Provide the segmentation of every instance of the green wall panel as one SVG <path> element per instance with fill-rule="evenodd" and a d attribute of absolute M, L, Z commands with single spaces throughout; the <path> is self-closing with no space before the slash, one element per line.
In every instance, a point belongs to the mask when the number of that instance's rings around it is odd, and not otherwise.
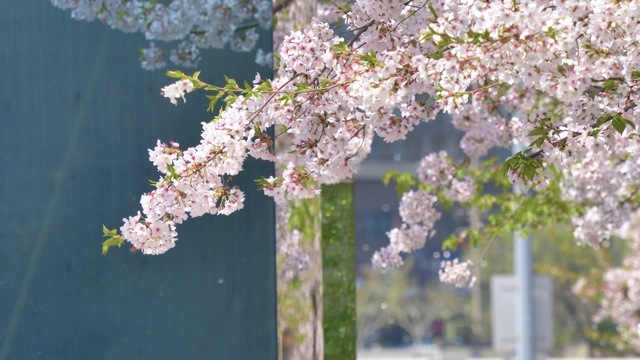
<path fill-rule="evenodd" d="M 247 171 L 234 179 L 247 195 L 245 209 L 228 217 L 205 216 L 180 225 L 178 246 L 162 256 L 147 256 L 114 247 L 105 258 L 101 254 L 101 226 L 120 227 L 124 218 L 139 210 L 139 195 L 151 189 L 147 180 L 159 178 L 148 158 L 147 149 L 154 147 L 156 139 L 177 141 L 185 148 L 198 142 L 202 121 L 209 121 L 214 115 L 206 112 L 204 93 L 191 94 L 184 105 L 174 106 L 159 96 L 159 88 L 172 82 L 161 72 L 142 71 L 137 61 L 137 50 L 146 45 L 142 36 L 116 32 L 99 23 L 78 22 L 46 1 L 6 0 L 0 13 L 0 166 L 0 350 L 0 359 L 276 359 L 274 202 L 257 191 L 252 179 L 272 173 L 272 164 L 257 161 L 246 164 Z M 223 74 L 250 81 L 258 70 L 266 77 L 271 73 L 253 64 L 253 54 L 206 51 L 201 66 L 204 81 L 223 84 Z M 270 47 L 270 34 L 264 34 L 262 47 Z"/>
<path fill-rule="evenodd" d="M 353 187 L 352 182 L 333 185 L 322 185 L 322 231 L 323 305 L 324 354 L 326 360 L 354 360 L 356 356 L 356 323 L 355 258 L 355 209 Z"/>

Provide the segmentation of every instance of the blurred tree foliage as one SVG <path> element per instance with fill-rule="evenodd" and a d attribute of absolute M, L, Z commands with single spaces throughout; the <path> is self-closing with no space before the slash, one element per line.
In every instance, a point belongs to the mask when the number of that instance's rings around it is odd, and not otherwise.
<path fill-rule="evenodd" d="M 600 293 L 598 289 L 603 272 L 612 266 L 619 265 L 626 250 L 626 241 L 613 238 L 598 249 L 577 246 L 570 226 L 561 224 L 553 224 L 532 232 L 535 269 L 537 273 L 549 276 L 553 280 L 554 314 L 554 350 L 550 355 L 560 356 L 570 345 L 587 343 L 592 356 L 612 356 L 628 354 L 624 348 L 619 348 L 620 339 L 615 327 L 608 323 L 592 324 L 591 317 L 597 309 Z M 408 258 L 402 268 L 389 270 L 384 274 L 378 273 L 367 267 L 360 270 L 361 276 L 357 284 L 357 343 L 359 348 L 377 342 L 384 343 L 384 339 L 376 338 L 380 330 L 392 326 L 400 327 L 409 335 L 410 341 L 417 343 L 423 340 L 434 320 L 452 320 L 470 323 L 468 292 L 457 290 L 452 286 L 431 282 L 421 284 L 416 273 L 412 259 Z M 481 268 L 480 277 L 475 286 L 481 286 L 483 312 L 488 315 L 483 318 L 481 338 L 476 341 L 485 346 L 491 346 L 490 293 L 490 280 L 493 273 L 511 273 L 513 269 L 513 245 L 510 238 L 496 238 L 484 254 L 483 260 L 473 259 Z M 586 274 L 591 290 L 591 297 L 574 293 L 572 289 L 578 280 Z"/>
<path fill-rule="evenodd" d="M 419 283 L 418 276 L 413 274 L 414 266 L 412 259 L 407 258 L 404 266 L 397 269 L 392 269 L 383 274 L 373 271 L 370 267 L 362 268 L 361 273 L 362 277 L 357 284 L 356 294 L 357 304 L 357 344 L 360 349 L 371 342 L 376 342 L 375 333 L 389 326 L 397 326 L 406 332 L 410 338 L 410 343 L 417 344 L 431 333 L 433 321 L 443 321 L 446 327 L 446 321 L 450 319 L 468 316 L 467 296 L 459 296 L 459 291 L 451 286 L 432 281 L 424 284 Z"/>
<path fill-rule="evenodd" d="M 576 246 L 576 241 L 572 234 L 572 228 L 565 224 L 553 224 L 532 232 L 535 273 L 550 276 L 553 282 L 554 314 L 554 350 L 550 355 L 560 355 L 568 346 L 586 342 L 589 346 L 591 354 L 610 355 L 625 355 L 623 351 L 616 350 L 616 345 L 620 340 L 614 326 L 609 326 L 605 323 L 598 325 L 592 323 L 591 317 L 597 309 L 599 298 L 599 283 L 605 270 L 620 263 L 626 247 L 626 241 L 619 239 L 611 239 L 598 249 Z M 478 284 L 482 287 L 483 301 L 486 313 L 490 312 L 490 278 L 492 273 L 511 273 L 513 269 L 513 244 L 511 239 L 496 239 L 481 261 L 482 274 Z M 572 289 L 578 280 L 587 274 L 587 281 L 595 292 L 589 297 L 574 293 Z M 486 343 L 490 343 L 490 317 L 486 317 L 483 326 L 487 335 Z"/>

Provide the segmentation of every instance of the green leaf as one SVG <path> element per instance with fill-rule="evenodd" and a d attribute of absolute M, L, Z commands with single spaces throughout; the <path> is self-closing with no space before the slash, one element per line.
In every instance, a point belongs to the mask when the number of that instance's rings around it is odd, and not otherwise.
<path fill-rule="evenodd" d="M 507 158 L 504 162 L 501 167 L 501 171 L 504 175 L 505 174 L 510 170 L 515 167 L 518 162 L 518 158 L 516 157 L 516 153 L 514 156 Z"/>
<path fill-rule="evenodd" d="M 549 37 L 554 40 L 556 39 L 557 32 L 554 28 L 550 26 L 544 33 Z"/>
<path fill-rule="evenodd" d="M 420 42 L 423 43 L 427 42 L 428 41 L 433 37 L 434 33 L 432 32 L 425 32 L 424 34 L 423 32 L 420 38 Z"/>
<path fill-rule="evenodd" d="M 117 11 L 116 13 L 116 17 L 118 20 L 122 20 L 124 17 L 128 15 L 128 12 L 126 11 Z"/>
<path fill-rule="evenodd" d="M 225 78 L 226 84 L 224 88 L 224 89 L 231 90 L 235 90 L 239 89 L 238 85 L 235 79 L 229 78 L 226 75 Z"/>
<path fill-rule="evenodd" d="M 208 97 L 210 100 L 209 107 L 208 105 L 207 111 L 211 111 L 212 113 L 215 109 L 215 106 L 217 102 L 222 95 L 222 93 L 220 93 L 214 96 L 207 95 L 207 99 Z"/>
<path fill-rule="evenodd" d="M 542 127 L 537 127 L 529 133 L 528 134 L 527 136 L 534 136 L 538 135 L 539 136 L 546 135 L 546 130 Z"/>
<path fill-rule="evenodd" d="M 618 89 L 618 84 L 616 81 L 612 80 L 606 80 L 605 82 L 604 80 L 603 86 L 604 92 L 608 92 L 607 93 L 613 92 Z"/>
<path fill-rule="evenodd" d="M 390 170 L 385 173 L 382 180 L 384 185 L 387 187 L 392 179 L 400 174 L 400 172 L 395 170 Z"/>
<path fill-rule="evenodd" d="M 178 78 L 180 79 L 184 77 L 185 76 L 182 72 L 178 70 L 174 71 L 168 70 L 166 73 L 167 76 L 173 78 Z"/>
<path fill-rule="evenodd" d="M 605 114 L 599 118 L 598 119 L 595 124 L 595 127 L 598 127 L 605 123 L 609 121 L 613 118 L 613 115 L 609 114 Z"/>
<path fill-rule="evenodd" d="M 178 176 L 175 169 L 171 164 L 167 164 L 166 166 L 168 171 L 169 171 L 170 175 L 174 176 Z"/>
<path fill-rule="evenodd" d="M 349 52 L 349 48 L 347 44 L 342 41 L 341 42 L 333 46 L 332 48 L 336 54 L 337 54 L 340 56 L 344 56 L 348 54 Z"/>
<path fill-rule="evenodd" d="M 121 247 L 121 245 L 125 242 L 124 238 L 117 236 L 118 237 L 113 237 L 106 240 L 102 243 L 102 255 L 106 255 L 110 247 L 116 246 Z"/>
<path fill-rule="evenodd" d="M 115 246 L 119 247 L 124 243 L 125 239 L 121 236 L 117 234 L 117 229 L 110 230 L 103 224 L 103 237 L 107 237 L 109 238 L 102 243 L 102 254 L 105 255 L 110 247 Z"/>
<path fill-rule="evenodd" d="M 272 91 L 272 87 L 271 82 L 270 80 L 267 80 L 263 82 L 256 88 L 257 91 L 264 92 L 268 92 Z"/>
<path fill-rule="evenodd" d="M 636 130 L 636 126 L 635 123 L 630 120 L 626 119 L 624 119 L 629 126 L 635 130 Z"/>
<path fill-rule="evenodd" d="M 441 50 L 443 49 L 452 43 L 454 43 L 453 42 L 452 38 L 443 34 L 441 36 L 442 38 L 437 44 L 438 49 Z"/>
<path fill-rule="evenodd" d="M 477 243 L 478 245 L 480 239 L 480 235 L 478 231 L 476 230 L 467 230 L 465 234 L 469 241 L 469 244 L 473 246 L 477 246 Z"/>
<path fill-rule="evenodd" d="M 280 102 L 284 104 L 282 105 L 285 105 L 290 102 L 293 102 L 295 97 L 294 94 L 290 93 L 287 93 L 278 98 L 279 103 Z"/>
<path fill-rule="evenodd" d="M 535 140 L 530 143 L 529 146 L 530 147 L 534 147 L 538 148 L 542 147 L 543 144 L 545 140 L 545 137 L 541 137 L 543 136 L 539 137 Z"/>
<path fill-rule="evenodd" d="M 300 82 L 295 84 L 297 89 L 296 88 L 296 92 L 303 92 L 309 90 L 310 88 L 308 84 Z"/>
<path fill-rule="evenodd" d="M 260 179 L 255 179 L 254 182 L 258 185 L 258 189 L 259 191 L 264 189 L 266 185 L 267 186 L 271 186 L 271 183 L 268 182 L 266 178 L 258 178 Z"/>
<path fill-rule="evenodd" d="M 434 17 L 435 18 L 439 17 L 435 9 L 431 3 L 429 2 L 427 2 L 427 5 L 430 12 Z"/>
<path fill-rule="evenodd" d="M 396 190 L 399 197 L 413 187 L 416 186 L 416 182 L 415 177 L 413 173 L 406 172 L 402 172 L 391 170 L 384 175 L 383 180 L 383 184 L 388 185 L 391 180 L 395 180 L 396 184 Z"/>
<path fill-rule="evenodd" d="M 225 109 L 227 109 L 237 100 L 237 96 L 235 94 L 231 93 L 226 95 L 228 96 L 223 99 L 223 100 L 225 103 Z"/>
<path fill-rule="evenodd" d="M 449 250 L 456 251 L 459 244 L 459 242 L 458 238 L 451 234 L 448 238 L 443 241 L 442 245 L 442 249 L 445 250 Z"/>
<path fill-rule="evenodd" d="M 99 15 L 101 14 L 109 11 L 105 3 L 103 2 L 101 6 L 96 12 L 97 15 Z"/>
<path fill-rule="evenodd" d="M 591 130 L 593 131 L 588 132 L 588 136 L 595 137 L 597 137 L 600 133 L 602 129 L 594 129 L 596 130 Z"/>
<path fill-rule="evenodd" d="M 532 181 L 535 178 L 536 174 L 536 169 L 530 164 L 526 164 L 525 166 L 524 164 L 522 171 L 522 175 L 524 180 Z"/>
<path fill-rule="evenodd" d="M 110 230 L 104 225 L 103 226 L 103 237 L 117 236 L 117 231 L 116 229 Z"/>
<path fill-rule="evenodd" d="M 281 58 L 278 56 L 274 54 L 274 72 L 278 72 L 276 71 L 280 68 L 279 67 L 281 61 Z"/>
<path fill-rule="evenodd" d="M 369 52 L 362 56 L 361 59 L 367 66 L 369 68 L 373 68 L 377 66 L 381 65 L 381 62 L 377 60 L 375 51 L 369 51 Z"/>
<path fill-rule="evenodd" d="M 626 120 L 620 115 L 618 114 L 613 116 L 612 123 L 613 128 L 621 134 L 623 133 L 626 127 L 627 123 Z"/>
<path fill-rule="evenodd" d="M 443 58 L 444 56 L 444 52 L 442 51 L 437 51 L 428 55 L 429 58 L 434 60 L 438 60 Z"/>

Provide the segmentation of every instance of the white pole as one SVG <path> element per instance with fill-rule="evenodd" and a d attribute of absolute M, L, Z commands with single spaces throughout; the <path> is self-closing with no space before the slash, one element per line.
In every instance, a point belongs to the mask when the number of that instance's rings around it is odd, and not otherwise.
<path fill-rule="evenodd" d="M 514 271 L 517 284 L 516 307 L 515 305 L 516 313 L 515 319 L 516 323 L 516 359 L 521 360 L 534 360 L 535 356 L 535 324 L 533 294 L 534 285 L 533 280 L 532 249 L 530 237 L 516 233 L 514 236 Z"/>

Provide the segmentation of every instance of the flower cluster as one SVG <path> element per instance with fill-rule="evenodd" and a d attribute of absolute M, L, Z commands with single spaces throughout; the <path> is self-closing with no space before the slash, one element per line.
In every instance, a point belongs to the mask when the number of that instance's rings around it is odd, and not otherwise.
<path fill-rule="evenodd" d="M 467 203 L 471 201 L 475 192 L 475 185 L 473 180 L 469 177 L 464 177 L 463 179 L 459 180 L 455 178 L 451 181 L 450 187 L 448 187 L 443 190 L 446 197 L 456 202 L 463 203 Z"/>
<path fill-rule="evenodd" d="M 150 42 L 149 47 L 141 50 L 141 56 L 140 61 L 143 69 L 151 71 L 164 68 L 166 66 L 166 62 L 164 60 L 164 56 L 163 52 L 161 48 L 156 47 L 154 42 Z"/>
<path fill-rule="evenodd" d="M 446 151 L 440 151 L 440 152 L 425 156 L 421 161 L 417 171 L 419 180 L 426 185 L 439 186 L 446 184 L 453 179 L 454 171 L 455 170 L 451 162 L 447 159 L 447 155 Z"/>
<path fill-rule="evenodd" d="M 156 189 L 140 197 L 143 212 L 123 220 L 124 224 L 120 229 L 122 236 L 136 248 L 146 254 L 161 254 L 174 246 L 177 239 L 176 226 L 188 218 L 211 214 L 228 215 L 244 207 L 244 193 L 236 187 L 230 185 L 231 177 L 241 171 L 246 154 L 248 130 L 238 126 L 238 117 L 246 110 L 238 107 L 241 103 L 227 109 L 224 113 L 230 121 L 221 120 L 211 123 L 203 123 L 202 139 L 199 145 L 182 151 L 177 143 L 166 145 L 159 141 L 156 147 L 149 151 L 149 158 L 163 175 L 156 184 Z M 182 96 L 179 91 L 177 97 Z"/>
<path fill-rule="evenodd" d="M 169 98 L 172 104 L 177 105 L 177 99 L 182 98 L 186 102 L 184 95 L 192 91 L 194 87 L 193 83 L 189 80 L 182 80 L 176 82 L 173 84 L 166 86 L 161 89 L 161 94 L 165 97 Z"/>
<path fill-rule="evenodd" d="M 400 253 L 408 253 L 417 250 L 423 247 L 427 239 L 435 234 L 434 225 L 441 215 L 435 208 L 437 198 L 422 190 L 417 191 L 410 191 L 404 194 L 400 203 L 400 214 L 404 222 L 400 228 L 395 228 L 386 233 L 390 240 L 390 244 L 386 247 L 376 252 L 372 258 L 373 268 L 383 271 L 393 267 L 397 267 L 403 264 Z"/>
<path fill-rule="evenodd" d="M 213 48 L 220 49 L 229 44 L 234 51 L 248 52 L 254 49 L 258 40 L 257 26 L 267 29 L 271 29 L 271 1 L 257 0 L 232 1 L 226 0 L 176 0 L 160 2 L 152 0 L 136 0 L 130 1 L 108 0 L 103 1 L 83 0 L 51 0 L 53 5 L 62 9 L 71 11 L 71 17 L 77 20 L 93 21 L 97 19 L 114 29 L 129 33 L 142 32 L 147 40 L 151 41 L 149 48 L 142 50 L 141 63 L 142 67 L 147 70 L 161 69 L 165 66 L 163 50 L 155 45 L 153 41 L 170 42 L 180 40 L 176 48 L 171 50 L 169 59 L 176 65 L 187 67 L 196 67 L 199 62 L 199 48 Z"/>
<path fill-rule="evenodd" d="M 486 103 L 481 101 L 475 101 L 461 106 L 461 112 L 452 115 L 452 123 L 456 128 L 465 132 L 465 134 L 460 142 L 460 147 L 468 156 L 479 157 L 487 155 L 488 151 L 496 146 L 505 147 L 509 145 L 511 140 L 511 136 L 504 117 L 489 110 Z"/>
<path fill-rule="evenodd" d="M 441 261 L 441 268 L 439 271 L 439 278 L 441 282 L 452 284 L 458 287 L 472 287 L 476 281 L 476 277 L 472 275 L 470 268 L 473 264 L 470 260 L 468 261 L 460 262 L 457 258 L 452 261 Z"/>
<path fill-rule="evenodd" d="M 373 255 L 372 262 L 375 269 L 384 270 L 394 266 L 401 266 L 403 262 L 397 260 L 401 253 L 410 253 L 423 248 L 427 240 L 435 235 L 435 224 L 441 217 L 441 213 L 436 210 L 436 206 L 439 200 L 438 196 L 444 196 L 447 201 L 466 203 L 472 201 L 476 191 L 476 185 L 474 180 L 468 176 L 457 177 L 455 164 L 448 156 L 446 150 L 424 156 L 417 169 L 417 177 L 420 182 L 419 186 L 420 190 L 409 190 L 403 194 L 399 207 L 399 213 L 404 223 L 398 228 L 393 229 L 386 233 L 390 240 L 390 244 Z"/>

